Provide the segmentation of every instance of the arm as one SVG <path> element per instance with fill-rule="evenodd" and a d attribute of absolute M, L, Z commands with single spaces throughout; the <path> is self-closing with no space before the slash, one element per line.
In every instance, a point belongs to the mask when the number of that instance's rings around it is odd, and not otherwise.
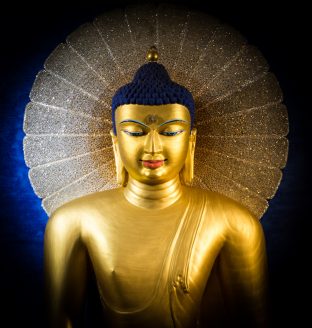
<path fill-rule="evenodd" d="M 64 208 L 57 211 L 49 220 L 45 231 L 44 250 L 44 258 L 46 291 L 49 314 L 49 320 L 51 327 L 64 328 L 73 327 L 73 323 L 77 318 L 82 309 L 86 283 L 87 271 L 87 253 L 80 239 L 80 222 L 67 211 Z"/>
<path fill-rule="evenodd" d="M 221 286 L 222 292 L 224 296 L 227 309 L 233 320 L 238 322 L 240 326 L 247 327 L 267 327 L 267 297 L 266 292 L 267 284 L 266 280 L 267 276 L 267 269 L 265 243 L 262 227 L 258 221 L 254 218 L 244 209 L 239 209 L 232 212 L 233 216 L 228 223 L 228 228 L 226 241 L 220 255 L 219 270 Z"/>

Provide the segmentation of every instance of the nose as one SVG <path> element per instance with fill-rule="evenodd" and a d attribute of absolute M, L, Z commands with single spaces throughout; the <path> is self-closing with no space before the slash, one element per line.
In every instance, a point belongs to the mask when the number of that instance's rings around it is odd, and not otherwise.
<path fill-rule="evenodd" d="M 162 149 L 162 144 L 160 138 L 160 137 L 156 130 L 153 130 L 148 133 L 145 143 L 144 148 L 144 149 L 146 153 L 152 153 L 150 154 L 158 153 L 162 152 L 163 148 Z"/>

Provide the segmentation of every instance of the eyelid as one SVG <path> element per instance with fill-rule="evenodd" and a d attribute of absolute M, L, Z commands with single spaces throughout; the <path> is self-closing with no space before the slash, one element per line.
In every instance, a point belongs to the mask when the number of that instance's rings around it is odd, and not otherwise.
<path fill-rule="evenodd" d="M 186 130 L 187 128 L 185 124 L 181 124 L 180 122 L 176 122 L 176 121 L 158 127 L 158 129 L 159 133 L 166 132 L 166 131 L 171 132 L 181 130 Z"/>
<path fill-rule="evenodd" d="M 126 122 L 122 124 L 121 125 L 121 130 L 123 131 L 127 131 L 132 133 L 137 132 L 144 133 L 146 132 L 146 128 L 145 127 L 135 123 L 131 122 Z"/>
<path fill-rule="evenodd" d="M 161 131 L 160 134 L 166 136 L 175 136 L 184 132 L 186 131 L 183 129 L 179 129 L 181 130 L 169 131 Z"/>
<path fill-rule="evenodd" d="M 122 125 L 121 128 L 121 129 L 136 130 L 144 131 L 145 129 L 145 128 L 139 125 L 133 124 L 124 124 L 126 125 Z"/>
<path fill-rule="evenodd" d="M 128 126 L 132 127 L 130 126 L 138 127 L 142 128 L 142 129 L 146 127 L 138 123 L 134 122 L 121 122 L 120 125 L 122 127 Z"/>
<path fill-rule="evenodd" d="M 183 130 L 187 129 L 187 124 L 185 124 L 182 122 L 172 121 L 174 122 L 167 123 L 163 125 L 160 125 L 157 130 L 160 132 L 158 133 L 160 133 L 167 130 L 167 129 L 172 131 L 175 130 Z"/>
<path fill-rule="evenodd" d="M 122 129 L 122 133 L 123 132 L 128 135 L 131 136 L 135 136 L 135 137 L 139 136 L 143 136 L 144 135 L 144 131 L 129 131 L 125 129 Z"/>

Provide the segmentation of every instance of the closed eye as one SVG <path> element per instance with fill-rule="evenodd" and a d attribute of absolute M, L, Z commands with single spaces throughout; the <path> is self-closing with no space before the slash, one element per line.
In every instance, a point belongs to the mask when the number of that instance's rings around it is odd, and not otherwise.
<path fill-rule="evenodd" d="M 130 136 L 139 137 L 139 136 L 143 136 L 144 134 L 144 132 L 142 131 L 136 131 L 122 130 L 123 132 Z"/>
<path fill-rule="evenodd" d="M 175 136 L 179 134 L 180 134 L 186 130 L 180 129 L 182 130 L 172 131 L 164 131 L 160 132 L 161 135 L 168 136 Z"/>

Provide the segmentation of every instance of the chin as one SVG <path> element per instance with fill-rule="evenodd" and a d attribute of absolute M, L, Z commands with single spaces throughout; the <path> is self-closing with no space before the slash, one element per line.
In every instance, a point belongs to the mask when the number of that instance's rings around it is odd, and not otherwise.
<path fill-rule="evenodd" d="M 165 177 L 163 176 L 167 175 L 167 171 L 165 167 L 163 166 L 160 167 L 152 169 L 148 168 L 143 168 L 142 173 L 146 176 L 150 176 Z"/>
<path fill-rule="evenodd" d="M 144 169 L 142 173 L 141 177 L 143 177 L 142 182 L 149 184 L 157 184 L 165 182 L 169 180 L 165 173 L 163 168 L 161 166 L 160 168 L 154 169 Z"/>

